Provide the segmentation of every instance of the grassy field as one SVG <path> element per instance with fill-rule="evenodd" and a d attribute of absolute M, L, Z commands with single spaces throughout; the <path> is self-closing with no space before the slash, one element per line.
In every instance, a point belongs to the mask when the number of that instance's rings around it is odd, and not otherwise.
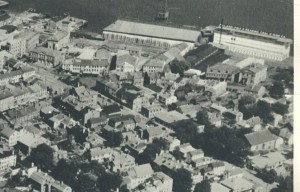
<path fill-rule="evenodd" d="M 224 18 L 224 23 L 274 33 L 282 34 L 293 38 L 293 0 L 216 0 L 169 0 L 170 15 L 169 22 L 178 24 L 208 26 L 209 25 L 216 25 L 220 23 L 221 18 Z M 117 19 L 127 17 L 142 20 L 151 21 L 155 18 L 160 7 L 161 0 L 62 0 L 7 0 L 10 4 L 11 11 L 22 11 L 31 8 L 35 8 L 41 11 L 53 14 L 61 14 L 68 11 L 71 15 L 83 18 L 89 21 L 88 29 L 99 32 L 105 27 Z"/>

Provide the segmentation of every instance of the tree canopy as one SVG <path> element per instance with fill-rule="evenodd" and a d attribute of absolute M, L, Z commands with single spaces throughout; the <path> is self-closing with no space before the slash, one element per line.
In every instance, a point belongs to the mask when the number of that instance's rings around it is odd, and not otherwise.
<path fill-rule="evenodd" d="M 275 170 L 273 169 L 269 170 L 265 169 L 263 169 L 259 174 L 260 177 L 266 182 L 270 184 L 274 183 L 277 179 L 277 174 Z"/>
<path fill-rule="evenodd" d="M 117 132 L 113 131 L 114 132 L 105 132 L 107 133 L 103 134 L 103 137 L 107 140 L 106 144 L 108 145 L 106 146 L 113 147 L 118 147 L 122 144 L 123 140 L 123 136 L 121 132 Z"/>
<path fill-rule="evenodd" d="M 29 158 L 29 160 L 33 162 L 43 171 L 47 172 L 47 171 L 52 169 L 54 161 L 54 159 L 53 152 L 54 152 L 52 148 L 46 144 L 41 144 L 36 147 L 36 148 L 31 151 Z"/>
<path fill-rule="evenodd" d="M 264 101 L 258 101 L 255 107 L 254 115 L 257 116 L 258 116 L 262 119 L 264 123 L 269 123 L 273 122 L 274 118 L 271 113 L 272 113 L 271 105 Z"/>
<path fill-rule="evenodd" d="M 185 169 L 182 168 L 175 171 L 172 176 L 173 180 L 173 188 L 174 192 L 191 192 L 192 182 L 191 173 Z"/>
<path fill-rule="evenodd" d="M 158 154 L 162 151 L 160 150 L 167 150 L 168 146 L 167 147 L 167 143 L 164 139 L 160 138 L 155 138 L 152 143 L 148 144 L 146 148 L 141 155 L 139 159 L 136 160 L 141 162 L 139 163 L 147 163 L 151 162 L 156 158 L 156 154 Z"/>
<path fill-rule="evenodd" d="M 198 112 L 196 116 L 197 122 L 202 125 L 209 126 L 210 126 L 210 124 L 209 117 L 207 112 L 203 110 L 202 110 Z"/>
<path fill-rule="evenodd" d="M 288 105 L 283 104 L 278 102 L 274 103 L 276 104 L 272 104 L 271 109 L 276 113 L 281 115 L 285 115 L 288 111 L 288 107 L 289 109 Z"/>
<path fill-rule="evenodd" d="M 176 73 L 183 74 L 184 71 L 189 69 L 191 67 L 189 63 L 183 61 L 175 60 L 173 61 L 172 61 L 170 65 L 171 71 L 172 73 Z"/>
<path fill-rule="evenodd" d="M 201 182 L 196 184 L 194 191 L 195 192 L 211 192 L 211 186 L 209 181 L 207 180 L 202 180 Z"/>
<path fill-rule="evenodd" d="M 274 82 L 272 86 L 270 87 L 269 91 L 269 95 L 274 98 L 276 99 L 281 98 L 282 98 L 282 97 L 284 94 L 284 86 L 282 82 Z"/>

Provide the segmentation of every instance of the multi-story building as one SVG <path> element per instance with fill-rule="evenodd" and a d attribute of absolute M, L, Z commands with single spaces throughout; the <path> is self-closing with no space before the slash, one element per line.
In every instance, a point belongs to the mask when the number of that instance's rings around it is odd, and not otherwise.
<path fill-rule="evenodd" d="M 21 56 L 33 49 L 39 44 L 39 34 L 33 31 L 24 31 L 26 32 L 22 32 L 14 36 L 14 38 L 8 42 L 8 44 L 9 52 L 13 54 L 15 56 Z"/>
<path fill-rule="evenodd" d="M 238 67 L 232 65 L 221 63 L 219 63 L 217 64 L 207 68 L 206 73 L 206 78 L 211 79 L 217 79 L 221 81 L 225 81 L 233 83 L 234 82 L 239 82 L 240 80 L 239 74 L 240 70 Z"/>
<path fill-rule="evenodd" d="M 163 111 L 163 108 L 159 105 L 150 105 L 148 106 L 143 106 L 141 109 L 141 113 L 148 118 L 154 118 L 155 114 L 159 113 Z"/>
<path fill-rule="evenodd" d="M 4 50 L 2 51 L 0 51 L 0 72 L 2 71 L 5 64 L 10 58 L 13 58 L 13 55 L 10 53 Z"/>
<path fill-rule="evenodd" d="M 124 55 L 117 56 L 116 70 L 122 72 L 134 72 L 135 69 L 137 64 L 138 60 L 136 57 L 126 54 Z"/>
<path fill-rule="evenodd" d="M 171 105 L 172 103 L 176 103 L 178 101 L 176 96 L 171 94 L 167 94 L 167 93 L 165 94 L 160 94 L 158 99 L 159 101 L 160 102 L 165 105 L 168 106 L 166 105 Z"/>
<path fill-rule="evenodd" d="M 61 50 L 60 49 L 67 46 L 70 40 L 70 33 L 65 31 L 57 31 L 49 40 L 48 38 L 47 44 L 49 49 L 57 50 Z"/>
<path fill-rule="evenodd" d="M 157 59 L 152 59 L 150 60 L 143 65 L 143 72 L 152 73 L 160 73 L 164 71 L 165 66 L 167 63 L 165 61 Z"/>
<path fill-rule="evenodd" d="M 24 125 L 24 124 L 30 120 L 31 120 L 39 116 L 39 112 L 35 107 L 31 106 L 30 106 L 28 107 L 27 107 L 19 109 L 13 109 L 6 112 L 4 116 L 7 121 L 13 126 L 16 127 Z"/>
<path fill-rule="evenodd" d="M 221 44 L 227 46 L 227 49 L 230 51 L 244 54 L 268 59 L 281 61 L 289 57 L 291 44 L 292 44 L 292 40 L 284 37 L 284 36 L 247 29 L 243 28 L 228 26 L 219 26 L 215 29 L 214 33 L 214 37 L 213 44 Z"/>
<path fill-rule="evenodd" d="M 21 81 L 21 80 L 25 80 L 35 75 L 35 70 L 32 68 L 27 67 L 23 67 L 23 68 L 13 71 L 6 73 L 0 76 L 0 85 L 6 85 L 10 83 L 17 83 Z"/>
<path fill-rule="evenodd" d="M 8 128 L 4 128 L 0 133 L 1 137 L 0 137 L 2 142 L 3 141 L 6 142 L 8 145 L 9 146 L 11 147 L 17 144 L 17 141 L 20 135 L 21 134 L 17 131 L 7 127 Z"/>
<path fill-rule="evenodd" d="M 267 66 L 266 66 L 259 64 L 253 64 L 241 70 L 241 83 L 243 84 L 250 85 L 254 86 L 266 80 L 267 78 Z"/>
<path fill-rule="evenodd" d="M 144 183 L 140 186 L 142 186 L 142 189 L 137 188 L 133 190 L 135 191 L 133 192 L 138 192 L 136 191 L 143 192 L 155 191 L 158 192 L 172 192 L 173 184 L 173 179 L 167 175 L 162 172 L 155 172 L 152 177 L 151 176 L 150 182 Z"/>
<path fill-rule="evenodd" d="M 205 85 L 205 91 L 210 93 L 212 97 L 216 97 L 220 96 L 225 93 L 226 93 L 227 86 L 227 82 L 221 81 L 222 82 L 216 81 L 206 81 L 207 83 Z"/>
<path fill-rule="evenodd" d="M 166 26 L 154 24 L 150 24 L 121 20 L 117 20 L 103 30 L 103 35 L 106 40 L 119 41 L 127 43 L 133 43 L 138 45 L 155 46 L 153 47 L 169 48 L 175 45 L 182 43 L 187 43 L 190 48 L 194 47 L 195 43 L 197 43 L 200 35 L 200 31 L 191 29 Z"/>
<path fill-rule="evenodd" d="M 140 184 L 145 182 L 147 179 L 151 178 L 151 177 L 154 173 L 154 172 L 150 164 L 142 164 L 144 165 L 140 165 L 136 166 L 131 170 L 127 172 L 128 174 L 128 178 L 130 182 L 128 184 L 127 182 L 127 187 L 130 191 L 131 190 L 135 188 Z"/>
<path fill-rule="evenodd" d="M 252 133 L 246 134 L 245 136 L 246 140 L 249 144 L 251 152 L 252 151 L 270 151 L 279 148 L 283 143 L 283 139 L 279 137 L 274 135 L 268 130 L 262 130 L 264 131 L 259 131 Z"/>
<path fill-rule="evenodd" d="M 55 50 L 54 50 L 47 48 L 42 47 L 38 47 L 34 49 L 28 54 L 33 62 L 38 62 L 45 63 L 46 65 L 50 64 L 48 65 L 56 66 L 61 63 L 64 59 L 64 55 L 62 52 Z"/>
<path fill-rule="evenodd" d="M 2 171 L 10 168 L 11 167 L 12 167 L 16 166 L 16 160 L 17 158 L 13 151 L 12 152 L 10 151 L 3 151 L 1 152 L 0 153 L 0 171 Z"/>
<path fill-rule="evenodd" d="M 0 110 L 1 112 L 9 109 L 14 106 L 14 98 L 13 94 L 8 91 L 1 91 L 0 94 Z"/>
<path fill-rule="evenodd" d="M 92 74 L 97 75 L 102 74 L 106 71 L 107 71 L 109 66 L 109 62 L 106 60 L 78 60 L 73 62 L 71 61 L 62 63 L 62 69 L 69 72 L 78 74 L 82 73 L 83 74 Z"/>

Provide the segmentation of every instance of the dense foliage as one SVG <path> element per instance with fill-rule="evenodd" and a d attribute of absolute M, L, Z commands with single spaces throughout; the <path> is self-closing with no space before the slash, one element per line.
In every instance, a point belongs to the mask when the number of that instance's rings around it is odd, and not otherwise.
<path fill-rule="evenodd" d="M 191 173 L 185 169 L 179 169 L 175 171 L 172 176 L 173 180 L 173 188 L 174 192 L 191 192 L 192 182 Z"/>
<path fill-rule="evenodd" d="M 201 181 L 202 182 L 196 184 L 194 191 L 195 192 L 211 192 L 211 186 L 209 181 L 208 180 L 205 180 Z"/>

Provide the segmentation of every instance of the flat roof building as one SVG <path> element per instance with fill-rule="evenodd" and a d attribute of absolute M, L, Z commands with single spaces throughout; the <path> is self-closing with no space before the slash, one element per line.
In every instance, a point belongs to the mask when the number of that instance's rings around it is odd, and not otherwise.
<path fill-rule="evenodd" d="M 290 52 L 290 48 L 293 41 L 281 35 L 274 34 L 237 27 L 227 26 L 221 26 L 217 27 L 214 32 L 214 39 L 213 43 L 217 45 L 219 44 L 227 46 L 227 49 L 230 51 L 252 56 L 257 57 L 281 61 L 289 57 Z"/>

